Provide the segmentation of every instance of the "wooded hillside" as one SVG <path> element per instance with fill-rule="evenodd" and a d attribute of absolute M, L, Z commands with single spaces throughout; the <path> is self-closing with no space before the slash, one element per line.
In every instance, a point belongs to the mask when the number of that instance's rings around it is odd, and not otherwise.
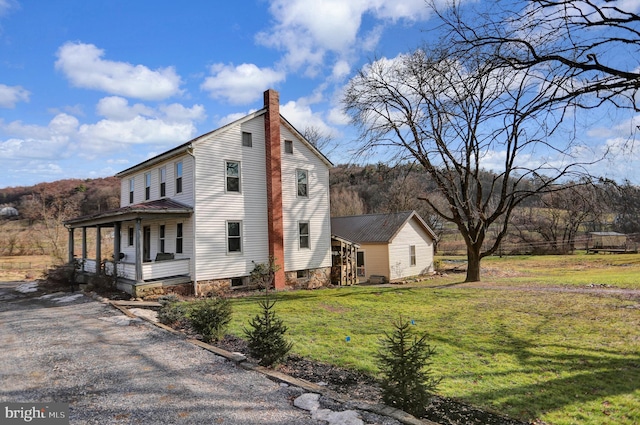
<path fill-rule="evenodd" d="M 627 182 L 619 184 L 609 181 L 568 183 L 557 191 L 532 198 L 520 206 L 513 215 L 508 238 L 504 241 L 501 253 L 565 253 L 581 248 L 588 231 L 615 231 L 631 235 L 630 241 L 637 240 L 640 229 L 640 188 Z M 69 179 L 27 187 L 13 187 L 0 189 L 0 206 L 14 206 L 19 212 L 18 220 L 0 219 L 0 255 L 17 255 L 51 253 L 64 260 L 66 230 L 61 223 L 69 218 L 118 208 L 120 196 L 120 183 L 116 177 L 95 179 Z M 404 164 L 393 167 L 380 163 L 365 165 L 339 165 L 333 168 L 330 175 L 331 216 L 339 216 L 416 210 L 438 234 L 440 241 L 438 245 L 440 252 L 460 252 L 463 248 L 457 229 L 434 213 L 421 198 L 429 197 L 437 203 L 440 196 L 436 186 L 418 165 Z M 494 176 L 487 171 L 486 177 L 489 182 Z M 7 229 L 12 222 L 12 230 Z"/>

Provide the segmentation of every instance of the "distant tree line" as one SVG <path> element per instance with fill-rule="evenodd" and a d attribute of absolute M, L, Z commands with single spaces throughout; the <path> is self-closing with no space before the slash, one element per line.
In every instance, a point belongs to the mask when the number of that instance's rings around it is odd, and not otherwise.
<path fill-rule="evenodd" d="M 86 215 L 117 208 L 120 202 L 120 181 L 114 177 L 95 179 L 68 179 L 26 187 L 13 187 L 0 189 L 0 205 L 12 206 L 18 210 L 17 220 L 3 220 L 0 235 L 0 255 L 50 255 L 63 263 L 67 256 L 67 231 L 64 227 L 64 221 L 77 216 Z"/>
<path fill-rule="evenodd" d="M 584 246 L 586 234 L 593 231 L 614 231 L 629 234 L 637 239 L 640 234 L 640 187 L 626 181 L 619 183 L 608 180 L 580 180 L 556 184 L 556 190 L 531 197 L 516 208 L 511 218 L 510 229 L 498 253 L 510 254 L 517 253 L 569 253 Z M 402 164 L 392 167 L 383 163 L 364 165 L 339 165 L 331 170 L 330 184 L 331 202 L 331 216 L 337 216 L 382 213 L 416 210 L 427 222 L 443 241 L 439 248 L 446 251 L 452 234 L 456 234 L 456 230 L 442 220 L 421 198 L 438 196 L 437 186 L 419 166 L 414 164 Z M 495 178 L 493 173 L 485 171 L 481 175 L 487 184 Z M 464 247 L 461 241 L 454 247 L 462 251 Z"/>
<path fill-rule="evenodd" d="M 516 208 L 511 218 L 509 233 L 501 243 L 500 254 L 534 253 L 568 253 L 583 246 L 586 233 L 592 231 L 615 231 L 628 234 L 638 239 L 640 234 L 640 187 L 626 181 L 619 183 L 607 180 L 591 181 L 567 181 L 555 191 L 532 197 Z M 70 218 L 118 208 L 120 200 L 120 181 L 114 177 L 83 180 L 69 179 L 27 187 L 0 188 L 0 204 L 18 208 L 23 227 L 9 231 L 6 227 L 0 236 L 0 255 L 50 254 L 65 259 L 66 233 L 62 222 Z M 432 200 L 438 197 L 437 186 L 419 165 L 407 163 L 392 166 L 382 163 L 364 165 L 342 164 L 333 168 L 330 173 L 331 216 L 338 216 L 396 212 L 415 210 L 422 216 L 441 239 L 439 252 L 459 252 L 465 249 L 455 229 L 432 210 L 422 198 L 429 196 Z M 488 183 L 494 179 L 493 173 L 485 171 L 482 176 Z"/>

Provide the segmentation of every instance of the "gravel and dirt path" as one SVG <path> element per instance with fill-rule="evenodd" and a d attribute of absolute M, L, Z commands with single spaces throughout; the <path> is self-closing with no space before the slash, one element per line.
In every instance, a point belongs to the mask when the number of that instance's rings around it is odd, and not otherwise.
<path fill-rule="evenodd" d="M 81 294 L 46 294 L 14 292 L 17 283 L 2 282 L 0 286 L 0 340 L 2 344 L 0 374 L 0 402 L 64 402 L 70 404 L 70 424 L 318 424 L 327 422 L 314 420 L 309 412 L 294 407 L 291 401 L 302 393 L 299 388 L 283 386 L 258 373 L 240 368 L 233 363 L 189 343 L 140 319 L 131 319 L 112 307 Z"/>

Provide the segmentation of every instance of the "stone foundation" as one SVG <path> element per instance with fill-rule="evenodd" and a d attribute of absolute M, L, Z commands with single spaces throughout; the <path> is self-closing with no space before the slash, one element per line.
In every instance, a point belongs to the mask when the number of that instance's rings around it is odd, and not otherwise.
<path fill-rule="evenodd" d="M 197 292 L 199 296 L 216 295 L 223 294 L 231 290 L 231 277 L 226 279 L 216 279 L 197 281 Z"/>
<path fill-rule="evenodd" d="M 313 269 L 307 270 L 307 276 L 298 278 L 298 271 L 293 271 L 285 272 L 286 282 L 286 289 L 314 289 L 322 287 L 326 287 L 331 285 L 331 267 L 325 267 L 323 268 Z"/>
<path fill-rule="evenodd" d="M 160 285 L 147 285 L 143 284 L 134 286 L 134 292 L 133 296 L 137 298 L 153 299 L 168 294 L 175 294 L 181 296 L 193 295 L 193 285 L 190 283 L 183 283 L 185 284 L 167 285 L 158 284 Z"/>

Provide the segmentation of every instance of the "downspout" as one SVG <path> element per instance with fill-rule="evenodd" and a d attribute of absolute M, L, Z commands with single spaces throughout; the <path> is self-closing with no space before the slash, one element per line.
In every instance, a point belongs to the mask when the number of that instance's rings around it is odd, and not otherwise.
<path fill-rule="evenodd" d="M 196 225 L 196 158 L 193 152 L 193 145 L 189 145 L 188 149 L 186 150 L 187 154 L 193 158 L 192 177 L 193 192 L 192 197 L 192 204 L 193 212 L 191 223 L 192 221 L 193 247 L 193 284 L 194 296 L 198 296 L 197 262 L 197 247 L 196 238 L 197 238 Z"/>

